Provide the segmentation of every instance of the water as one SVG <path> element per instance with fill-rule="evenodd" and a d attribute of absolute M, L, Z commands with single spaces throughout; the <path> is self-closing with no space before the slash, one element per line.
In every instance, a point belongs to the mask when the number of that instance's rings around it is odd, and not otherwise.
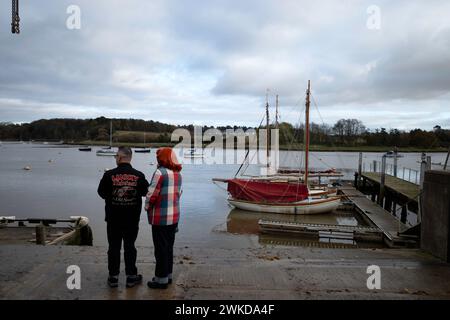
<path fill-rule="evenodd" d="M 98 183 L 106 169 L 115 168 L 115 161 L 113 157 L 100 157 L 95 155 L 96 148 L 91 152 L 80 152 L 77 148 L 51 147 L 47 145 L 23 144 L 3 144 L 0 148 L 0 215 L 13 215 L 19 218 L 43 217 L 54 218 L 64 218 L 75 215 L 87 216 L 94 231 L 94 245 L 106 245 L 106 225 L 104 221 L 104 202 L 97 194 Z M 245 247 L 262 245 L 261 237 L 257 232 L 257 221 L 264 216 L 234 210 L 226 203 L 227 192 L 211 182 L 213 177 L 232 178 L 240 165 L 235 164 L 225 165 L 193 165 L 185 164 L 183 168 L 183 193 L 181 201 L 182 211 L 180 222 L 180 231 L 177 235 L 177 244 L 213 247 Z M 323 152 L 310 154 L 312 167 L 319 169 L 335 168 L 342 169 L 347 179 L 352 179 L 358 160 L 358 153 Z M 155 169 L 155 153 L 153 149 L 150 154 L 133 154 L 132 166 L 143 172 L 149 181 Z M 316 217 L 314 222 L 354 225 L 361 224 L 355 216 L 342 214 Z M 152 246 L 150 227 L 147 222 L 146 213 L 141 214 L 140 229 L 137 246 Z M 399 160 L 399 166 L 418 168 L 419 153 L 412 153 Z M 280 157 L 281 165 L 291 165 L 296 162 L 301 152 L 282 151 Z M 381 153 L 364 154 L 367 161 L 377 160 L 381 159 Z M 432 154 L 433 162 L 444 162 L 445 154 Z M 312 219 L 307 217 L 291 217 L 285 219 Z M 26 166 L 32 166 L 30 171 L 22 170 Z M 257 172 L 257 167 L 252 167 L 249 171 Z"/>

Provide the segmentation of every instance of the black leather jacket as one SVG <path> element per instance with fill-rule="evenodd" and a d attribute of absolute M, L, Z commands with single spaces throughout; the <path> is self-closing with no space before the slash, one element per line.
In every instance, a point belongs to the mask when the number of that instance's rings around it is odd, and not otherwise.
<path fill-rule="evenodd" d="M 146 196 L 149 184 L 143 173 L 135 169 L 129 164 L 122 163 L 116 168 L 105 172 L 98 186 L 98 193 L 101 198 L 105 199 L 105 221 L 111 222 L 115 221 L 123 223 L 139 223 L 142 206 L 142 197 Z"/>

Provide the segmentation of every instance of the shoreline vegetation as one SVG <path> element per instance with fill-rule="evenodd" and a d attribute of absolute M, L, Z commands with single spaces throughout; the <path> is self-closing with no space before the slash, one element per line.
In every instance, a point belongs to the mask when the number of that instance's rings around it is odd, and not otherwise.
<path fill-rule="evenodd" d="M 7 122 L 0 122 L 0 141 L 29 141 L 71 145 L 108 146 L 110 138 L 109 128 L 112 121 L 112 140 L 113 146 L 124 145 L 137 148 L 142 147 L 151 147 L 174 146 L 178 143 L 171 141 L 171 134 L 177 129 L 183 129 L 188 131 L 193 138 L 195 130 L 194 125 L 173 125 L 150 120 L 134 119 L 113 119 L 100 117 L 93 119 L 43 119 L 27 123 L 18 124 Z M 442 128 L 437 124 L 431 131 L 416 129 L 408 131 L 382 128 L 378 129 L 367 129 L 359 119 L 341 119 L 333 125 L 311 123 L 310 130 L 310 150 L 328 152 L 388 152 L 397 148 L 398 152 L 448 152 L 450 145 L 450 130 Z M 279 134 L 279 149 L 283 150 L 302 151 L 303 147 L 304 128 L 303 124 L 295 126 L 287 122 L 283 122 L 278 124 Z M 236 132 L 244 133 L 250 130 L 257 134 L 259 129 L 254 127 L 222 126 L 205 126 L 199 127 L 203 134 L 210 129 L 218 130 L 224 134 Z M 274 129 L 276 124 L 271 124 L 269 128 Z M 207 146 L 211 142 L 204 142 L 203 147 Z"/>
<path fill-rule="evenodd" d="M 355 152 L 376 153 L 392 151 L 396 146 L 334 146 L 314 145 L 310 145 L 310 151 L 315 152 Z M 114 142 L 112 147 L 125 146 L 136 148 L 149 148 L 170 147 L 174 147 L 177 143 L 161 143 L 157 142 L 145 143 L 123 142 Z M 49 147 L 54 147 L 59 145 L 64 146 L 71 146 L 75 147 L 80 146 L 90 146 L 105 147 L 109 145 L 109 141 L 91 141 L 86 141 L 68 142 L 53 144 L 50 141 Z M 422 152 L 431 153 L 444 153 L 448 152 L 448 148 L 441 147 L 435 148 L 402 147 L 404 148 L 397 148 L 399 153 L 418 153 Z M 279 150 L 282 151 L 303 151 L 303 145 L 300 144 L 296 145 L 280 145 Z M 19 143 L 22 141 L 16 140 L 3 140 L 3 142 L 10 143 Z M 33 141 L 33 143 L 43 143 L 44 140 L 40 141 Z M 191 145 L 184 145 L 183 148 L 191 148 Z M 209 145 L 204 143 L 203 148 L 207 147 Z"/>

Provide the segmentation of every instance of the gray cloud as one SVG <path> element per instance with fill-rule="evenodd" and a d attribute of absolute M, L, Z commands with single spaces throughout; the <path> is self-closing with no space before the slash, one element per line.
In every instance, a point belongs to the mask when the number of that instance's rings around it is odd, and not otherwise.
<path fill-rule="evenodd" d="M 381 30 L 369 30 L 366 26 L 368 15 L 366 11 L 372 1 L 337 1 L 327 0 L 316 3 L 309 1 L 217 1 L 162 1 L 76 0 L 82 11 L 82 30 L 70 31 L 65 27 L 66 7 L 74 2 L 42 0 L 21 3 L 22 32 L 19 36 L 10 34 L 9 3 L 0 15 L 0 121 L 28 121 L 40 118 L 114 116 L 143 118 L 176 123 L 256 125 L 260 122 L 266 87 L 280 95 L 283 120 L 294 122 L 298 120 L 307 80 L 312 79 L 314 97 L 322 111 L 318 120 L 331 123 L 341 118 L 361 118 L 368 127 L 430 128 L 436 124 L 449 127 L 450 67 L 450 22 L 448 18 L 450 3 L 444 0 L 420 1 L 376 1 L 381 10 Z"/>

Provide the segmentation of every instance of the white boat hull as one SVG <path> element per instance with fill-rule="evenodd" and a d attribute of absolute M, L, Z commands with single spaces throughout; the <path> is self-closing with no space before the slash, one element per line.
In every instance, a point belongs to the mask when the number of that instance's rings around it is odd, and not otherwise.
<path fill-rule="evenodd" d="M 97 151 L 96 154 L 98 156 L 115 156 L 116 154 L 116 152 L 112 151 L 114 152 L 107 152 L 101 151 Z"/>
<path fill-rule="evenodd" d="M 202 158 L 205 156 L 202 154 L 184 154 L 184 158 Z"/>
<path fill-rule="evenodd" d="M 340 197 L 332 197 L 328 198 L 310 198 L 306 200 L 288 204 L 265 204 L 233 199 L 229 197 L 228 202 L 236 208 L 248 211 L 261 212 L 268 213 L 291 214 L 307 215 L 312 214 L 320 214 L 330 212 L 336 209 L 339 205 L 340 201 Z"/>

